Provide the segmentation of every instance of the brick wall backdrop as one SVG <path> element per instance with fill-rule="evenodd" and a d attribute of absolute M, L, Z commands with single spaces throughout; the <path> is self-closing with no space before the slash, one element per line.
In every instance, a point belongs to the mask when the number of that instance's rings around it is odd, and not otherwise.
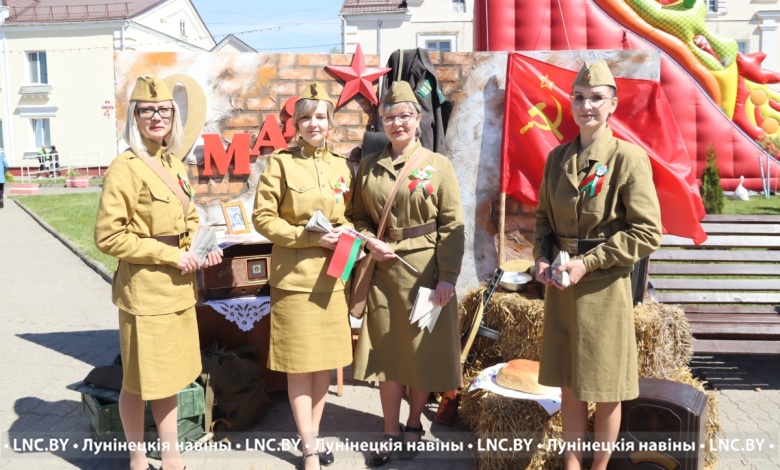
<path fill-rule="evenodd" d="M 254 92 L 244 96 L 235 102 L 231 115 L 222 125 L 222 137 L 228 144 L 238 132 L 252 134 L 250 145 L 254 145 L 258 132 L 268 114 L 276 116 L 282 129 L 290 116 L 283 110 L 286 101 L 291 97 L 300 95 L 306 86 L 315 80 L 324 84 L 331 97 L 337 102 L 343 90 L 343 82 L 325 70 L 324 66 L 350 66 L 353 54 L 275 54 L 270 61 L 279 64 L 265 76 L 269 82 L 255 88 Z M 376 108 L 368 99 L 358 94 L 336 110 L 335 118 L 340 127 L 340 134 L 336 136 L 333 151 L 349 156 L 354 162 L 359 160 L 363 135 L 369 125 L 369 121 Z M 249 180 L 255 175 L 216 175 L 208 177 L 202 175 L 203 165 L 189 165 L 190 179 L 196 192 L 198 202 L 202 204 L 218 199 L 226 202 L 239 196 L 249 189 Z M 453 53 L 435 54 L 430 55 L 436 68 L 442 91 L 448 100 L 458 88 L 461 80 L 463 62 L 469 62 L 467 55 Z M 380 67 L 377 55 L 364 55 L 367 67 Z M 264 161 L 273 150 L 269 147 L 261 149 L 261 155 L 257 159 Z M 259 168 L 252 159 L 253 172 Z M 375 91 L 378 95 L 378 80 L 375 84 Z"/>

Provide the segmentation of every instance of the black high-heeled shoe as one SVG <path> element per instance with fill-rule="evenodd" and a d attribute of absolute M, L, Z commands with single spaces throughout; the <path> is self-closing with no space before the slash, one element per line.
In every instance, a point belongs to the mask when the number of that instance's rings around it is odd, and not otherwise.
<path fill-rule="evenodd" d="M 412 427 L 408 425 L 404 427 L 403 442 L 403 449 L 398 456 L 402 460 L 407 460 L 411 459 L 417 455 L 419 451 L 414 445 L 422 440 L 422 436 L 424 436 L 425 432 L 422 427 Z M 406 439 L 409 434 L 415 435 L 415 440 Z"/>
<path fill-rule="evenodd" d="M 376 451 L 372 451 L 370 455 L 366 460 L 366 465 L 373 468 L 384 466 L 390 461 L 393 453 L 393 443 L 398 442 L 402 442 L 403 438 L 402 432 L 396 435 L 392 435 L 387 433 L 383 434 L 381 443 L 379 443 L 380 449 Z"/>
<path fill-rule="evenodd" d="M 334 454 L 326 447 L 324 447 L 324 450 L 318 453 L 321 466 L 329 466 L 333 464 L 335 460 Z M 298 448 L 303 454 L 303 445 L 302 440 L 298 443 Z M 315 442 L 319 442 L 321 436 L 315 436 Z M 318 449 L 318 447 L 315 448 Z"/>
<path fill-rule="evenodd" d="M 305 470 L 305 461 L 310 457 L 316 456 L 320 455 L 316 452 L 313 453 L 302 455 L 301 461 L 298 468 L 301 470 Z M 320 467 L 321 469 L 321 464 Z"/>
<path fill-rule="evenodd" d="M 323 451 L 319 452 L 319 458 L 321 466 L 329 466 L 333 464 L 335 460 L 334 455 L 325 445 Z M 319 436 L 317 438 L 319 441 Z"/>

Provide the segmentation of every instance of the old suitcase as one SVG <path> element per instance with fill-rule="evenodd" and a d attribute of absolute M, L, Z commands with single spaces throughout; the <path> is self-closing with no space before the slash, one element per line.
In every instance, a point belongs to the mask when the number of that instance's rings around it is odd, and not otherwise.
<path fill-rule="evenodd" d="M 251 295 L 268 294 L 268 273 L 272 243 L 248 243 L 228 247 L 223 250 L 223 262 L 218 265 L 201 270 L 200 282 L 204 298 L 209 300 Z"/>
<path fill-rule="evenodd" d="M 703 468 L 707 415 L 707 394 L 689 385 L 670 380 L 660 379 L 640 378 L 639 383 L 640 394 L 638 398 L 622 402 L 622 418 L 620 428 L 620 436 L 627 443 L 622 450 L 614 453 L 608 465 L 608 470 L 698 470 Z"/>

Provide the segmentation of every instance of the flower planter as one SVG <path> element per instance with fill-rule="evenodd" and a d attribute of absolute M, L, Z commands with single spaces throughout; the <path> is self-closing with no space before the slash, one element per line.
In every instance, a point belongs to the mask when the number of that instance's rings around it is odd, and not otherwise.
<path fill-rule="evenodd" d="M 18 194 L 16 195 L 32 195 L 39 194 L 39 184 L 31 183 L 7 183 L 10 195 Z"/>
<path fill-rule="evenodd" d="M 66 187 L 77 188 L 85 188 L 89 186 L 89 177 L 85 176 L 67 176 L 66 179 Z"/>

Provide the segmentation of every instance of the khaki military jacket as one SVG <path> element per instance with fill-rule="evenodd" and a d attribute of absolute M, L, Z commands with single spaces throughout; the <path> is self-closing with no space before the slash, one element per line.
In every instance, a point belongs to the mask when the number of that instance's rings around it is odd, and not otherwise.
<path fill-rule="evenodd" d="M 347 159 L 324 148 L 317 149 L 300 141 L 304 147 L 279 150 L 270 155 L 258 184 L 252 220 L 257 231 L 273 242 L 269 284 L 280 289 L 302 292 L 330 292 L 344 290 L 344 282 L 326 274 L 333 251 L 319 246 L 321 233 L 306 230 L 305 226 L 316 210 L 320 210 L 333 225 L 351 225 L 345 217 L 345 206 L 352 194 L 352 169 Z"/>
<path fill-rule="evenodd" d="M 606 242 L 585 254 L 572 257 L 582 259 L 588 272 L 582 280 L 593 280 L 631 271 L 634 263 L 650 254 L 660 246 L 662 231 L 659 205 L 653 182 L 649 158 L 640 147 L 613 137 L 612 130 L 608 128 L 587 150 L 588 164 L 587 175 L 594 174 L 599 163 L 607 167 L 600 193 L 591 196 L 589 191 L 580 192 L 577 165 L 579 138 L 555 148 L 548 156 L 539 193 L 533 248 L 534 260 L 543 256 L 552 261 L 558 252 L 553 235 L 570 238 L 606 238 Z"/>
<path fill-rule="evenodd" d="M 138 156 L 129 150 L 114 159 L 105 174 L 103 189 L 97 216 L 94 238 L 97 247 L 101 252 L 119 259 L 120 263 L 114 275 L 112 287 L 112 301 L 120 308 L 135 315 L 153 315 L 180 311 L 195 305 L 197 298 L 197 288 L 194 273 L 183 274 L 176 266 L 180 258 L 180 248 L 168 245 L 149 237 L 181 234 L 188 231 L 192 234 L 197 227 L 198 217 L 194 203 L 189 205 L 189 213 L 185 221 L 181 201 L 158 175 Z M 160 159 L 164 168 L 177 180 L 181 177 L 186 179 L 187 171 L 178 156 L 165 153 L 167 149 L 145 140 L 146 147 L 155 158 Z"/>
<path fill-rule="evenodd" d="M 413 227 L 432 221 L 437 221 L 437 231 L 427 235 L 398 241 L 384 240 L 394 250 L 399 253 L 428 248 L 435 248 L 438 268 L 437 279 L 455 285 L 461 270 L 465 239 L 459 184 L 453 167 L 448 158 L 440 154 L 431 153 L 417 169 L 433 168 L 429 181 L 433 192 L 427 196 L 424 192 L 424 182 L 420 182 L 413 192 L 409 187 L 412 180 L 402 182 L 391 210 L 385 235 L 392 230 Z M 395 182 L 407 160 L 421 144 L 419 140 L 415 146 L 393 161 L 389 144 L 383 151 L 368 156 L 361 161 L 355 186 L 355 192 L 346 216 L 354 223 L 356 229 L 371 237 L 375 237 L 384 206 Z"/>

